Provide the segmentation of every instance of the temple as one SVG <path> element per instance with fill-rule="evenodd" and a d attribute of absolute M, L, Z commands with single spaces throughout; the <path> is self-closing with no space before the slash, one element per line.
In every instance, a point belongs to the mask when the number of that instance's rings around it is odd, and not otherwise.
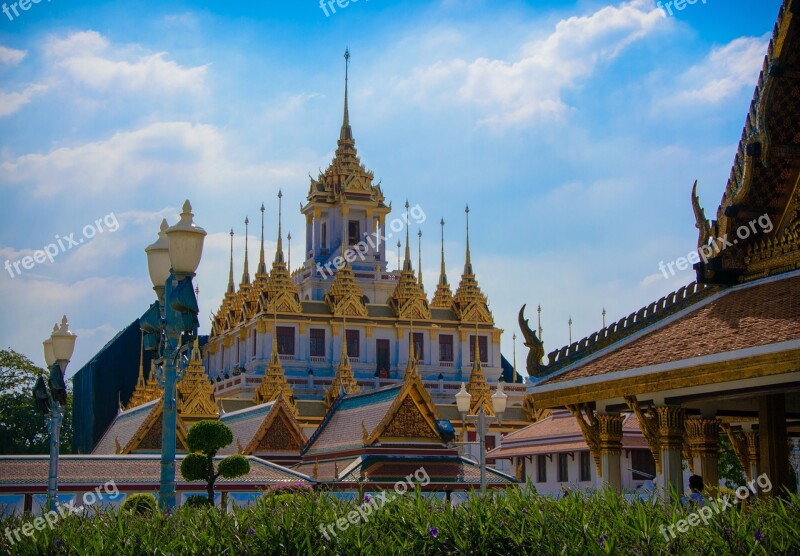
<path fill-rule="evenodd" d="M 713 221 L 708 221 L 693 188 L 691 202 L 699 232 L 695 267 L 697 280 L 577 342 L 550 353 L 545 365 L 542 344 L 520 313 L 520 323 L 530 349 L 528 372 L 532 376 L 525 405 L 535 412 L 564 408 L 572 413 L 591 452 L 601 481 L 619 488 L 624 485 L 622 456 L 625 414 L 634 414 L 654 460 L 659 486 L 684 491 L 683 462 L 713 489 L 719 484 L 718 458 L 720 434 L 727 434 L 749 480 L 766 473 L 778 495 L 795 487 L 790 479 L 788 446 L 800 436 L 800 140 L 800 104 L 795 101 L 800 80 L 800 23 L 786 1 L 781 8 L 727 185 Z"/>

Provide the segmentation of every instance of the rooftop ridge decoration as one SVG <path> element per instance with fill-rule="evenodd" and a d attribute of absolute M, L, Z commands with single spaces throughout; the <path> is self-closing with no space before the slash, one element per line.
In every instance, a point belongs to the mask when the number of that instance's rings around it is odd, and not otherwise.
<path fill-rule="evenodd" d="M 358 155 L 349 118 L 348 94 L 350 53 L 348 48 L 344 55 L 346 66 L 343 121 L 337 146 L 333 160 L 325 172 L 320 172 L 316 180 L 310 177 L 310 184 L 308 196 L 309 201 L 322 201 L 333 202 L 350 194 L 362 196 L 366 195 L 378 202 L 383 202 L 384 198 L 379 184 L 373 186 L 374 174 L 365 168 Z"/>
<path fill-rule="evenodd" d="M 441 230 L 441 263 L 440 274 L 436 290 L 432 301 L 431 302 L 431 307 L 440 308 L 451 309 L 453 304 L 453 295 L 447 278 L 446 271 L 444 245 L 444 228 L 445 222 L 443 217 L 440 222 Z"/>
<path fill-rule="evenodd" d="M 279 204 L 278 227 L 278 236 L 275 259 L 272 266 L 272 270 L 261 295 L 259 306 L 259 312 L 282 313 L 288 313 L 297 314 L 302 312 L 302 307 L 300 303 L 297 287 L 292 280 L 284 259 L 282 243 L 281 221 L 282 217 L 282 191 L 278 191 Z"/>
<path fill-rule="evenodd" d="M 264 234 L 264 223 L 265 207 L 262 202 L 260 209 L 261 215 L 261 235 L 260 244 L 259 261 L 255 277 L 255 285 L 263 287 L 269 276 L 265 261 Z"/>
<path fill-rule="evenodd" d="M 754 279 L 767 276 L 772 273 L 788 272 L 800 268 L 800 186 L 795 191 L 793 201 L 786 227 L 773 238 L 762 239 L 748 245 L 745 258 L 748 269 L 747 279 Z"/>
<path fill-rule="evenodd" d="M 528 373 L 532 376 L 545 376 L 563 368 L 570 364 L 617 342 L 653 324 L 718 292 L 720 288 L 716 286 L 692 282 L 653 303 L 582 339 L 548 354 L 548 362 L 546 366 L 528 368 Z"/>
<path fill-rule="evenodd" d="M 324 300 L 333 315 L 339 317 L 353 316 L 354 317 L 366 317 L 368 313 L 364 300 L 364 293 L 362 289 L 355 279 L 352 269 L 347 262 L 336 274 L 330 289 L 324 296 Z"/>
<path fill-rule="evenodd" d="M 469 240 L 469 208 L 468 205 L 465 209 L 466 219 L 466 253 L 464 270 L 452 304 L 453 309 L 460 321 L 467 322 L 494 324 L 493 317 L 488 307 L 488 299 L 482 292 L 477 282 L 471 261 L 471 254 Z"/>
<path fill-rule="evenodd" d="M 542 361 L 545 353 L 544 345 L 541 339 L 537 335 L 535 331 L 531 330 L 528 324 L 528 319 L 524 318 L 525 303 L 520 310 L 518 317 L 519 325 L 525 341 L 524 345 L 529 348 L 526 364 L 526 368 L 529 376 L 536 378 L 543 376 L 546 372 Z M 514 355 L 516 361 L 516 351 Z"/>
<path fill-rule="evenodd" d="M 254 395 L 253 402 L 258 405 L 273 402 L 282 396 L 284 400 L 291 408 L 294 413 L 297 414 L 297 409 L 292 388 L 285 376 L 278 351 L 277 336 L 277 323 L 273 321 L 272 346 L 272 351 L 267 370 L 261 382 Z"/>
<path fill-rule="evenodd" d="M 404 262 L 400 278 L 387 302 L 398 318 L 413 320 L 431 320 L 430 308 L 425 293 L 415 275 L 411 261 L 410 252 L 408 226 L 406 226 L 406 241 Z M 406 212 L 406 222 L 408 222 L 408 214 L 409 204 L 407 200 L 405 204 Z"/>
<path fill-rule="evenodd" d="M 340 361 L 336 371 L 335 377 L 325 395 L 325 405 L 330 408 L 336 400 L 348 394 L 356 394 L 360 391 L 360 387 L 354 376 L 349 360 L 347 348 L 346 319 L 342 326 L 342 345 Z"/>
<path fill-rule="evenodd" d="M 215 399 L 213 386 L 209 380 L 202 361 L 199 340 L 195 338 L 191 353 L 190 360 L 181 380 L 177 384 L 177 410 L 183 419 L 215 419 L 219 417 L 219 409 Z"/>

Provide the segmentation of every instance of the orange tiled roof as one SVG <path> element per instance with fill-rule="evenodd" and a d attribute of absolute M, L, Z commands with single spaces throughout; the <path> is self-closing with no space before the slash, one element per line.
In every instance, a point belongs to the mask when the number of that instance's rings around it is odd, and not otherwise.
<path fill-rule="evenodd" d="M 800 274 L 794 273 L 781 278 L 766 280 L 729 289 L 698 303 L 675 321 L 657 324 L 643 331 L 642 335 L 623 345 L 611 346 L 593 355 L 584 362 L 579 361 L 567 367 L 565 371 L 544 380 L 539 385 L 556 383 L 714 354 L 800 339 Z"/>

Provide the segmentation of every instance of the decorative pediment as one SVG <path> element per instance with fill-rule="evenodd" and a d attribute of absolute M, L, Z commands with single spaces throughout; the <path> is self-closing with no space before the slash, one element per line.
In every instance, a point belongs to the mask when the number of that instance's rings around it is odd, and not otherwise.
<path fill-rule="evenodd" d="M 407 397 L 397 410 L 390 421 L 381 433 L 380 437 L 397 438 L 426 438 L 439 439 L 439 434 L 425 418 L 420 410 L 411 398 Z"/>
<path fill-rule="evenodd" d="M 373 431 L 366 431 L 364 444 L 369 445 L 380 439 L 404 438 L 425 439 L 440 439 L 436 422 L 440 417 L 437 409 L 426 389 L 422 383 L 418 373 L 411 369 L 407 369 L 403 387 L 384 417 Z"/>
<path fill-rule="evenodd" d="M 476 322 L 490 324 L 494 324 L 493 318 L 488 306 L 488 299 L 482 292 L 475 278 L 474 274 L 464 274 L 454 297 L 452 308 L 461 322 Z"/>
<path fill-rule="evenodd" d="M 198 340 L 195 339 L 189 364 L 177 386 L 177 411 L 182 418 L 189 420 L 214 419 L 219 418 L 219 412 L 214 394 L 214 389 L 206 373 L 202 362 Z"/>
<path fill-rule="evenodd" d="M 388 301 L 398 318 L 412 320 L 431 320 L 431 313 L 427 298 L 422 288 L 416 278 L 408 260 L 407 259 L 399 281 Z"/>
<path fill-rule="evenodd" d="M 329 291 L 325 296 L 324 300 L 335 317 L 336 316 L 343 317 L 348 316 L 363 317 L 367 317 L 367 310 L 363 300 L 364 296 L 364 292 L 355 280 L 351 267 L 346 265 L 338 271 Z"/>
<path fill-rule="evenodd" d="M 129 454 L 139 451 L 159 451 L 161 448 L 162 426 L 163 414 L 162 410 L 163 406 L 162 402 L 158 402 L 153 408 L 138 429 L 125 446 L 120 447 L 117 440 L 117 449 L 119 454 Z M 176 449 L 186 451 L 186 427 L 182 420 L 179 416 L 176 422 Z"/>

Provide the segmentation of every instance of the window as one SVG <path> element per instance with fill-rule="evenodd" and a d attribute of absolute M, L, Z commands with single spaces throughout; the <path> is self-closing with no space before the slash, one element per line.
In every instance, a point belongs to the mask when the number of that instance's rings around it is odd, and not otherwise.
<path fill-rule="evenodd" d="M 650 450 L 633 450 L 631 453 L 631 464 L 634 480 L 650 480 L 655 479 L 656 471 L 655 461 Z"/>
<path fill-rule="evenodd" d="M 315 357 L 325 357 L 325 330 L 312 328 L 310 331 L 310 356 Z"/>
<path fill-rule="evenodd" d="M 439 360 L 442 362 L 453 362 L 453 335 L 439 335 Z"/>
<path fill-rule="evenodd" d="M 257 354 L 257 331 L 253 329 L 252 338 L 252 357 L 256 358 Z"/>
<path fill-rule="evenodd" d="M 348 357 L 356 359 L 360 357 L 360 330 L 346 330 L 346 336 Z"/>
<path fill-rule="evenodd" d="M 377 372 L 384 378 L 388 378 L 390 363 L 390 345 L 388 339 L 376 339 L 376 350 Z"/>
<path fill-rule="evenodd" d="M 327 224 L 322 222 L 321 227 L 321 237 L 320 246 L 323 250 L 327 248 Z"/>
<path fill-rule="evenodd" d="M 558 456 L 558 482 L 568 482 L 568 459 L 569 455 L 566 453 L 559 453 Z"/>
<path fill-rule="evenodd" d="M 547 482 L 547 456 L 543 454 L 537 455 L 537 482 L 543 483 Z"/>
<path fill-rule="evenodd" d="M 361 241 L 360 232 L 360 222 L 352 220 L 348 222 L 348 246 L 356 245 Z"/>
<path fill-rule="evenodd" d="M 413 333 L 414 352 L 417 361 L 422 361 L 424 358 L 424 333 Z"/>
<path fill-rule="evenodd" d="M 492 450 L 496 448 L 496 437 L 493 435 L 486 435 L 485 439 L 486 449 L 487 452 Z"/>
<path fill-rule="evenodd" d="M 487 337 L 483 336 L 479 336 L 479 344 L 481 360 L 482 363 L 488 363 Z M 475 337 L 474 335 L 470 337 L 470 362 L 474 362 L 475 342 Z"/>
<path fill-rule="evenodd" d="M 281 355 L 295 355 L 295 331 L 293 327 L 289 327 L 277 326 L 277 333 L 278 353 Z"/>
<path fill-rule="evenodd" d="M 586 482 L 591 481 L 591 455 L 589 451 L 581 451 L 580 454 L 580 482 Z"/>

